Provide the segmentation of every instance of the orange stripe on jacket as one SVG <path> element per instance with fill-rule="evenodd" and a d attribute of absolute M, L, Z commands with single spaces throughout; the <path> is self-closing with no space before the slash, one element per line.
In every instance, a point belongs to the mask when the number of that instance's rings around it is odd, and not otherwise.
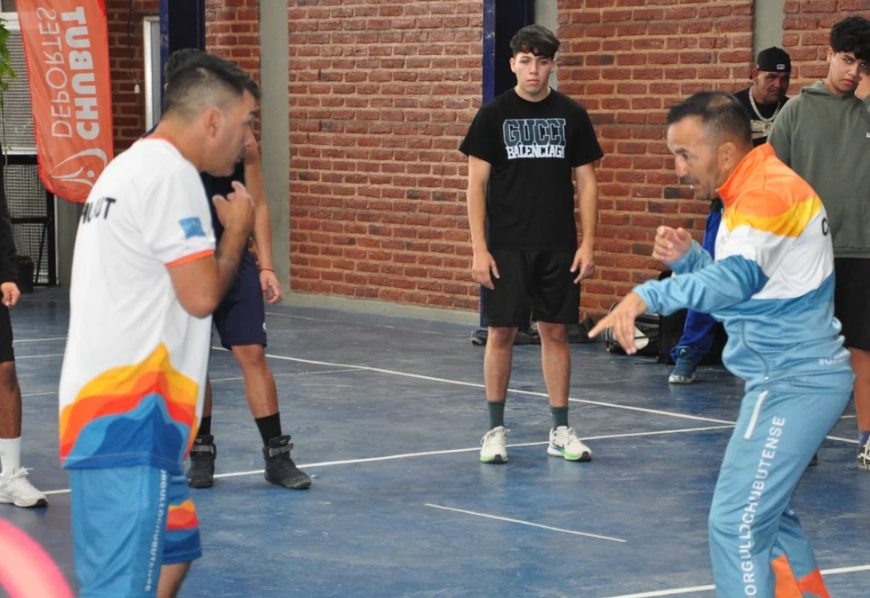
<path fill-rule="evenodd" d="M 822 208 L 822 204 L 818 196 L 812 196 L 785 206 L 767 196 L 760 196 L 757 201 L 749 202 L 745 200 L 753 194 L 746 194 L 743 198 L 724 214 L 724 220 L 728 230 L 733 230 L 739 226 L 748 225 L 754 229 L 786 237 L 797 237 L 801 235 L 811 221 L 818 215 Z M 773 207 L 778 208 L 778 213 L 767 215 L 753 214 L 753 208 L 766 203 L 771 204 L 780 204 Z"/>
<path fill-rule="evenodd" d="M 794 171 L 779 159 L 768 143 L 754 149 L 744 157 L 719 190 L 725 205 L 723 220 L 729 231 L 741 225 L 748 225 L 755 229 L 783 236 L 799 236 L 807 225 L 822 210 L 822 203 L 817 194 L 807 182 L 795 175 Z"/>

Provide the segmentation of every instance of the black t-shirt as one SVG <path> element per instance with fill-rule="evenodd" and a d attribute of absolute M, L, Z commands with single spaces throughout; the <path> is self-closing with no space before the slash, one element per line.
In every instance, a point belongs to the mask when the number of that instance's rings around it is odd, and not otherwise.
<path fill-rule="evenodd" d="M 233 191 L 232 181 L 237 181 L 245 184 L 244 169 L 244 160 L 237 163 L 233 174 L 227 177 L 219 177 L 213 176 L 205 172 L 200 173 L 201 179 L 205 188 L 207 200 L 211 214 L 213 227 L 216 240 L 220 240 L 223 233 L 224 229 L 218 218 L 212 197 L 217 194 L 225 197 Z"/>
<path fill-rule="evenodd" d="M 486 202 L 488 244 L 491 249 L 558 250 L 576 250 L 577 234 L 574 213 L 574 189 L 571 169 L 599 160 L 603 154 L 586 110 L 576 102 L 554 90 L 542 101 L 532 102 L 520 98 L 512 88 L 479 110 L 459 149 L 466 155 L 481 159 L 492 165 Z"/>
<path fill-rule="evenodd" d="M 771 105 L 756 104 L 757 111 L 754 109 L 749 96 L 752 88 L 750 87 L 735 93 L 734 96 L 742 103 L 750 117 L 751 121 L 752 136 L 753 146 L 757 146 L 766 142 L 775 118 L 788 98 L 784 98 L 779 104 Z"/>

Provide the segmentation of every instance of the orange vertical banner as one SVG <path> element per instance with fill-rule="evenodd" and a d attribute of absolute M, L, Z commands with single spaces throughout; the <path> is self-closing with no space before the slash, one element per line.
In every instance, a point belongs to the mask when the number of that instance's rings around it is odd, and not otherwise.
<path fill-rule="evenodd" d="M 112 111 L 106 10 L 104 0 L 17 0 L 16 5 L 19 18 L 29 80 L 40 179 L 48 191 L 71 201 L 84 202 L 97 178 L 113 156 Z"/>

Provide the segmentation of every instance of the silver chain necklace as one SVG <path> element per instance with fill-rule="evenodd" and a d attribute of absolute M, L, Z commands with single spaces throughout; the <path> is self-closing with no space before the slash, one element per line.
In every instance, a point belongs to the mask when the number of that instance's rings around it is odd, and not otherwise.
<path fill-rule="evenodd" d="M 753 97 L 752 91 L 750 88 L 748 95 L 750 104 L 752 108 L 759 120 L 760 127 L 757 127 L 761 130 L 757 130 L 753 122 L 753 131 L 761 133 L 764 138 L 768 137 L 773 127 L 774 121 L 782 105 L 781 103 L 778 103 L 774 112 L 769 118 L 765 118 L 760 112 Z"/>
<path fill-rule="evenodd" d="M 771 117 L 765 118 L 760 112 L 755 102 L 751 88 L 748 94 L 751 107 L 760 120 L 769 125 L 772 125 L 782 105 L 781 103 L 778 103 L 776 108 L 774 112 Z"/>

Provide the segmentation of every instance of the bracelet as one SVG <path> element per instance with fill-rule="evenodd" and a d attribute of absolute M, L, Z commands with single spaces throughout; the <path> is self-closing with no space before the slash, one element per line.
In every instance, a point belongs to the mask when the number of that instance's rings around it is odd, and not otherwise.
<path fill-rule="evenodd" d="M 275 272 L 274 269 L 270 268 L 260 268 L 259 267 L 258 272 L 269 271 L 274 273 Z"/>

